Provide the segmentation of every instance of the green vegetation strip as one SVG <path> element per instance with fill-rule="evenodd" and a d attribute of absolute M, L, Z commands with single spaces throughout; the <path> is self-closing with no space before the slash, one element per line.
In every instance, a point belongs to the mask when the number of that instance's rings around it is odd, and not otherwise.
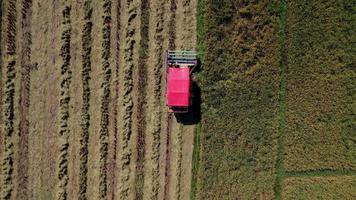
<path fill-rule="evenodd" d="M 351 176 L 339 176 L 335 177 L 297 177 L 287 178 L 283 181 L 283 185 L 282 198 L 285 199 L 301 200 L 308 199 L 355 199 L 356 193 L 356 181 L 355 177 Z"/>
<path fill-rule="evenodd" d="M 198 175 L 200 156 L 200 142 L 201 128 L 201 124 L 200 122 L 196 125 L 194 133 L 194 143 L 192 159 L 192 170 L 191 185 L 190 200 L 195 200 L 196 198 L 197 191 L 198 185 Z M 204 17 L 206 0 L 198 0 L 197 9 L 197 47 L 198 57 L 200 60 L 202 66 L 204 61 L 205 47 L 204 39 L 205 35 L 204 22 Z M 199 77 L 199 74 L 196 74 L 197 77 Z"/>
<path fill-rule="evenodd" d="M 352 170 L 340 169 L 335 170 L 329 169 L 322 169 L 318 170 L 301 171 L 285 172 L 285 177 L 305 177 L 324 176 L 343 176 L 347 175 L 352 176 L 356 176 L 356 171 Z"/>
<path fill-rule="evenodd" d="M 285 43 L 285 39 L 286 35 L 285 31 L 286 17 L 286 0 L 282 0 L 280 7 L 280 41 L 281 47 L 280 52 L 281 56 L 280 67 L 280 109 L 279 113 L 280 119 L 280 123 L 278 132 L 277 149 L 276 172 L 276 182 L 274 190 L 275 190 L 275 196 L 277 200 L 281 198 L 281 184 L 285 175 L 285 171 L 283 166 L 284 152 L 283 140 L 284 140 L 286 121 L 286 62 Z"/>
<path fill-rule="evenodd" d="M 192 163 L 192 174 L 191 185 L 190 200 L 194 200 L 196 199 L 196 195 L 198 184 L 197 180 L 198 178 L 198 174 L 200 155 L 200 139 L 201 127 L 201 123 L 198 123 L 196 126 L 194 136 L 194 145 Z"/>

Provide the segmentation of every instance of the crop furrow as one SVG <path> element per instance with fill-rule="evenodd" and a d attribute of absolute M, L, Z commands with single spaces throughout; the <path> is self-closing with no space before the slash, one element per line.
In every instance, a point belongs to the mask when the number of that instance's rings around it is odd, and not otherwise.
<path fill-rule="evenodd" d="M 67 186 L 69 177 L 68 176 L 68 160 L 69 136 L 70 132 L 69 125 L 69 114 L 70 92 L 70 87 L 72 75 L 70 62 L 71 58 L 70 51 L 71 43 L 71 23 L 70 19 L 71 11 L 71 6 L 65 5 L 62 13 L 63 17 L 62 22 L 62 36 L 61 34 L 62 45 L 60 55 L 62 59 L 63 63 L 61 67 L 61 72 L 60 95 L 60 110 L 59 117 L 60 115 L 59 140 L 59 144 L 60 152 L 57 165 L 58 169 L 57 176 L 59 182 L 58 183 L 57 200 L 63 200 L 67 199 Z"/>
<path fill-rule="evenodd" d="M 83 200 L 87 199 L 87 186 L 88 176 L 87 178 L 88 170 L 88 146 L 89 138 L 90 116 L 89 110 L 90 108 L 90 85 L 89 85 L 91 70 L 91 63 L 92 41 L 92 25 L 93 27 L 92 18 L 92 10 L 91 0 L 84 1 L 84 6 L 83 10 L 84 14 L 84 24 L 82 34 L 82 90 L 83 94 L 82 99 L 83 102 L 82 107 L 82 119 L 81 125 L 82 131 L 80 134 L 80 143 L 79 158 L 80 162 L 79 171 L 79 190 L 78 199 Z"/>
<path fill-rule="evenodd" d="M 102 32 L 103 36 L 102 47 L 103 48 L 102 55 L 102 72 L 103 74 L 101 87 L 102 91 L 101 108 L 100 135 L 99 133 L 100 141 L 100 163 L 99 194 L 100 199 L 107 199 L 107 171 L 108 147 L 109 125 L 109 110 L 110 92 L 111 70 L 110 65 L 111 47 L 110 49 L 111 43 L 111 0 L 103 0 L 103 8 L 104 12 L 103 17 L 103 27 Z"/>
<path fill-rule="evenodd" d="M 32 0 L 22 0 L 22 20 L 21 25 L 22 33 L 21 37 L 22 41 L 21 56 L 21 70 L 20 91 L 19 106 L 20 110 L 19 115 L 19 137 L 18 150 L 17 171 L 18 187 L 17 195 L 16 199 L 28 199 L 28 178 L 29 174 L 28 170 L 29 162 L 28 152 L 29 118 L 30 94 L 30 85 L 31 79 L 30 72 L 33 68 L 37 67 L 37 64 L 30 64 L 31 60 L 31 49 L 32 39 L 31 30 Z"/>
<path fill-rule="evenodd" d="M 6 35 L 7 33 L 6 42 L 6 58 L 5 62 L 6 68 L 6 79 L 4 97 L 4 111 L 3 115 L 4 123 L 4 128 L 3 132 L 4 136 L 3 141 L 4 148 L 3 153 L 1 171 L 2 178 L 1 199 L 11 199 L 12 192 L 13 188 L 13 164 L 14 146 L 13 142 L 14 124 L 14 105 L 15 85 L 16 69 L 15 71 L 16 61 L 16 42 L 17 30 L 16 25 L 17 21 L 16 17 L 17 13 L 16 6 L 17 0 L 10 0 L 7 2 L 6 27 Z"/>
<path fill-rule="evenodd" d="M 139 200 L 143 199 L 144 175 L 144 166 L 145 146 L 146 124 L 146 120 L 145 116 L 146 111 L 147 81 L 147 63 L 148 55 L 147 55 L 149 39 L 148 37 L 149 23 L 149 18 L 150 14 L 149 12 L 150 0 L 141 0 L 141 11 L 140 22 L 141 20 L 140 29 L 141 38 L 140 41 L 140 46 L 138 68 L 138 74 L 137 78 L 138 90 L 139 94 L 137 98 L 137 115 L 136 113 L 137 121 L 137 134 L 136 150 L 137 152 L 135 182 L 135 199 Z"/>

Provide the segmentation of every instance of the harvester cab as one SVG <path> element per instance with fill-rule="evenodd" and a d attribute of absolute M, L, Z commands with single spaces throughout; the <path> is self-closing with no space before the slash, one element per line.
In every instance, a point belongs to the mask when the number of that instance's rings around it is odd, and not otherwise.
<path fill-rule="evenodd" d="M 172 113 L 187 113 L 188 109 L 191 104 L 191 74 L 194 69 L 197 65 L 197 56 L 196 51 L 167 51 L 166 56 L 166 63 L 165 61 L 166 69 L 166 104 L 169 109 L 168 111 Z"/>

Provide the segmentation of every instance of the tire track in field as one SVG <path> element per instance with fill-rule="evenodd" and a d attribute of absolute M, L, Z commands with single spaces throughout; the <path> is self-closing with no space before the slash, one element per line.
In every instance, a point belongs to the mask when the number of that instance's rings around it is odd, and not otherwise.
<path fill-rule="evenodd" d="M 150 4 L 150 0 L 141 0 L 140 33 L 140 45 L 138 67 L 138 75 L 136 79 L 138 93 L 137 96 L 137 111 L 136 109 L 137 136 L 136 148 L 137 154 L 136 162 L 135 185 L 135 200 L 143 200 L 144 176 L 144 157 L 146 152 L 145 148 L 146 126 L 146 110 L 147 88 L 147 61 L 148 55 L 147 55 L 149 39 L 148 34 L 149 29 L 149 25 L 150 9 L 149 11 Z"/>
<path fill-rule="evenodd" d="M 65 4 L 62 12 L 63 16 L 62 21 L 62 34 L 61 38 L 62 42 L 61 52 L 60 55 L 63 61 L 61 68 L 61 73 L 60 96 L 60 110 L 59 117 L 60 115 L 59 140 L 60 153 L 57 164 L 58 170 L 57 175 L 58 183 L 57 200 L 67 200 L 67 186 L 69 177 L 68 176 L 68 160 L 69 136 L 70 132 L 69 125 L 69 117 L 70 89 L 71 79 L 72 75 L 70 63 L 71 59 L 70 53 L 71 41 L 71 23 L 70 19 L 71 11 L 71 6 L 66 4 Z"/>
<path fill-rule="evenodd" d="M 103 27 L 102 32 L 103 36 L 102 45 L 103 50 L 102 55 L 102 73 L 103 73 L 101 89 L 102 89 L 101 106 L 100 110 L 101 110 L 100 132 L 99 136 L 100 142 L 100 167 L 99 171 L 100 175 L 99 180 L 99 199 L 107 199 L 107 183 L 108 151 L 109 123 L 109 114 L 110 92 L 111 70 L 110 64 L 111 50 L 111 0 L 103 0 Z"/>
<path fill-rule="evenodd" d="M 172 177 L 171 170 L 171 156 L 172 152 L 171 147 L 172 139 L 173 117 L 175 117 L 171 114 L 168 114 L 167 121 L 167 125 L 166 136 L 167 134 L 166 149 L 165 170 L 165 175 L 164 194 L 164 198 L 165 200 L 169 199 L 169 196 L 172 191 L 170 191 L 171 175 Z M 168 49 L 171 50 L 176 48 L 175 42 L 177 37 L 176 32 L 176 16 L 177 4 L 176 0 L 171 0 L 170 2 L 170 6 L 169 13 L 170 11 L 168 30 L 169 38 Z M 162 73 L 166 73 L 165 71 Z"/>
<path fill-rule="evenodd" d="M 161 99 L 161 90 L 162 70 L 163 44 L 164 40 L 163 36 L 164 16 L 164 0 L 159 0 L 155 1 L 151 1 L 149 8 L 150 10 L 149 24 L 154 28 L 150 29 L 148 34 L 149 42 L 148 49 L 149 47 L 148 69 L 148 82 L 150 83 L 147 87 L 148 95 L 147 99 L 148 103 L 148 111 L 147 118 L 148 122 L 147 129 L 147 139 L 146 143 L 147 149 L 145 168 L 145 184 L 144 199 L 150 199 L 152 200 L 159 199 L 160 181 L 160 143 L 161 138 L 160 136 L 162 127 L 161 120 L 162 114 Z"/>
<path fill-rule="evenodd" d="M 137 66 L 137 59 L 135 55 L 137 52 L 137 40 L 139 29 L 139 0 L 126 0 L 124 4 L 126 6 L 123 10 L 125 11 L 124 18 L 125 19 L 124 24 L 126 25 L 124 33 L 125 37 L 123 45 L 123 63 L 124 63 L 122 71 L 123 75 L 122 86 L 122 114 L 121 147 L 120 151 L 120 172 L 119 199 L 127 199 L 134 194 L 132 182 L 133 179 L 132 172 L 134 170 L 132 161 L 135 149 L 134 144 L 136 143 L 132 141 L 133 136 L 134 104 L 134 76 L 133 71 Z"/>
<path fill-rule="evenodd" d="M 2 182 L 1 199 L 11 199 L 13 188 L 13 164 L 14 146 L 13 142 L 14 126 L 14 107 L 15 85 L 16 69 L 15 71 L 16 61 L 16 47 L 17 29 L 16 25 L 17 21 L 17 10 L 16 6 L 17 2 L 16 0 L 9 0 L 6 5 L 7 6 L 6 21 L 6 57 L 5 61 L 6 69 L 6 79 L 4 97 L 4 111 L 3 115 L 4 123 L 4 136 L 3 141 L 4 147 L 2 160 L 1 167 Z"/>
<path fill-rule="evenodd" d="M 84 1 L 84 6 L 83 10 L 84 14 L 84 24 L 82 34 L 82 90 L 83 94 L 82 99 L 83 102 L 82 107 L 82 119 L 81 126 L 82 130 L 79 141 L 80 142 L 79 155 L 79 161 L 80 159 L 79 168 L 79 190 L 78 199 L 83 200 L 87 199 L 87 192 L 88 170 L 88 146 L 89 138 L 90 116 L 89 110 L 90 108 L 90 95 L 91 93 L 89 81 L 91 76 L 91 66 L 92 44 L 92 29 L 93 25 L 92 20 L 92 10 L 91 0 Z"/>
<path fill-rule="evenodd" d="M 30 86 L 31 78 L 30 73 L 32 69 L 37 67 L 37 64 L 30 64 L 31 60 L 31 47 L 32 41 L 31 28 L 32 6 L 32 0 L 23 0 L 22 3 L 21 27 L 22 31 L 21 40 L 22 40 L 21 47 L 21 53 L 20 57 L 21 67 L 20 93 L 19 104 L 19 137 L 18 149 L 17 168 L 17 188 L 16 199 L 28 199 L 28 193 L 29 161 L 28 143 L 29 131 L 29 117 L 30 95 Z"/>

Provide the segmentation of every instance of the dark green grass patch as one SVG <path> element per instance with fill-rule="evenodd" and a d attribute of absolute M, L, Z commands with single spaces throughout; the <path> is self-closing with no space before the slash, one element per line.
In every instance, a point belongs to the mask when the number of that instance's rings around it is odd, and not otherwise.
<path fill-rule="evenodd" d="M 205 26 L 205 52 L 204 65 L 202 74 L 203 110 L 201 145 L 201 160 L 199 168 L 198 193 L 199 199 L 273 199 L 274 191 L 277 134 L 279 123 L 279 117 L 280 45 L 278 29 L 279 29 L 279 1 L 266 1 L 252 2 L 227 0 L 221 1 L 208 0 L 206 5 Z"/>
<path fill-rule="evenodd" d="M 301 1 L 288 1 L 287 9 L 286 42 L 287 65 L 286 74 L 287 105 L 286 109 L 286 133 L 284 143 L 285 156 L 284 165 L 287 171 L 299 171 L 325 169 L 356 169 L 356 90 L 355 45 L 356 39 L 355 35 L 356 23 L 355 7 L 351 1 L 338 1 L 305 0 Z"/>
<path fill-rule="evenodd" d="M 356 195 L 356 181 L 355 177 L 349 176 L 339 176 L 335 177 L 304 177 L 302 178 L 298 177 L 288 178 L 283 181 L 283 186 L 282 198 L 290 200 L 304 200 L 327 199 L 355 199 Z"/>

